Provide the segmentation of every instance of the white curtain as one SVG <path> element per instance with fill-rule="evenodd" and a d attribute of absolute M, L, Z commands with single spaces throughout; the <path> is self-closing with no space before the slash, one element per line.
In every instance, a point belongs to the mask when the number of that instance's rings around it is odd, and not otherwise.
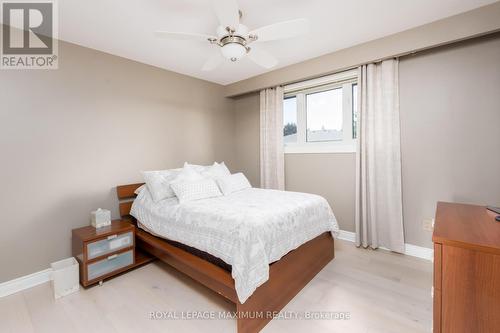
<path fill-rule="evenodd" d="M 384 247 L 396 252 L 404 253 L 404 238 L 402 208 L 400 132 L 398 66 L 398 60 L 392 59 L 375 64 L 362 65 L 359 69 L 359 103 L 358 146 L 356 160 L 356 210 L 355 214 L 356 236 L 356 245 L 375 248 Z"/>
<path fill-rule="evenodd" d="M 284 163 L 283 140 L 283 87 L 276 87 L 274 88 L 265 89 L 260 92 L 260 155 L 261 177 L 261 187 L 267 189 L 273 189 L 284 190 Z"/>

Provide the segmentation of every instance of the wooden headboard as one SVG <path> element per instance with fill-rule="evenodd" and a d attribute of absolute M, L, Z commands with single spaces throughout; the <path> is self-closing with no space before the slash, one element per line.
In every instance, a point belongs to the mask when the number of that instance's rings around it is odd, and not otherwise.
<path fill-rule="evenodd" d="M 121 218 L 131 218 L 130 213 L 131 208 L 133 200 L 136 196 L 134 191 L 145 183 L 137 183 L 135 184 L 123 185 L 117 186 L 117 194 L 119 202 L 119 211 Z"/>

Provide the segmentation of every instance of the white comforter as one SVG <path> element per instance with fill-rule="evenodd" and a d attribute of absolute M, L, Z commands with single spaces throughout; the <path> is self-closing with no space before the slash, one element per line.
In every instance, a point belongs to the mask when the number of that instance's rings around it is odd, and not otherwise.
<path fill-rule="evenodd" d="M 206 252 L 221 259 L 232 266 L 232 276 L 235 281 L 235 288 L 240 302 L 244 303 L 256 288 L 269 279 L 269 264 L 278 260 L 292 250 L 323 233 L 331 230 L 335 236 L 338 232 L 338 225 L 334 215 L 326 200 L 320 196 L 303 193 L 251 188 L 227 196 L 188 202 L 179 205 L 177 198 L 173 198 L 154 203 L 147 189 L 141 192 L 132 205 L 131 214 L 139 221 L 143 228 L 159 236 L 182 243 Z"/>

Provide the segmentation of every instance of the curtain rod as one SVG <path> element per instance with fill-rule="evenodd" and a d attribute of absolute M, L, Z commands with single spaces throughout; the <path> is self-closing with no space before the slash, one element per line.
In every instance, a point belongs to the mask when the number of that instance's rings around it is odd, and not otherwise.
<path fill-rule="evenodd" d="M 405 52 L 394 55 L 381 58 L 375 60 L 354 65 L 347 67 L 324 73 L 314 76 L 307 77 L 296 80 L 290 81 L 276 85 L 283 87 L 287 85 L 293 84 L 314 79 L 320 78 L 342 72 L 354 69 L 360 66 L 365 65 L 372 63 L 377 63 L 385 60 L 402 58 L 411 56 L 432 50 L 442 48 L 442 47 L 453 46 L 461 43 L 473 41 L 484 38 L 495 38 L 500 37 L 500 31 L 496 30 L 482 34 L 467 37 L 449 42 L 447 42 Z M 273 87 L 268 86 L 255 91 L 254 92 Z"/>
<path fill-rule="evenodd" d="M 362 63 L 348 67 L 337 70 L 330 72 L 325 73 L 317 76 L 313 76 L 305 78 L 298 80 L 290 81 L 286 83 L 283 83 L 277 86 L 283 87 L 294 84 L 302 82 L 311 80 L 318 79 L 328 76 L 356 69 L 361 66 L 371 64 L 378 63 L 386 60 L 393 59 L 398 59 L 402 57 L 411 56 L 421 52 L 422 50 L 414 51 L 403 53 L 399 55 L 395 56 L 390 56 L 378 59 L 373 61 Z M 272 88 L 272 87 L 263 88 L 263 89 Z"/>
<path fill-rule="evenodd" d="M 284 86 L 305 81 L 313 79 L 319 78 L 354 69 L 359 67 L 365 65 L 372 63 L 378 63 L 390 59 L 397 59 L 416 55 L 425 52 L 432 50 L 437 49 L 444 47 L 451 47 L 461 43 L 474 41 L 483 38 L 493 38 L 500 37 L 500 32 L 496 31 L 492 32 L 475 36 L 453 41 L 453 42 L 444 43 L 410 51 L 405 52 L 394 55 L 381 58 L 371 61 L 362 63 L 319 75 L 292 81 L 278 85 L 283 87 Z"/>

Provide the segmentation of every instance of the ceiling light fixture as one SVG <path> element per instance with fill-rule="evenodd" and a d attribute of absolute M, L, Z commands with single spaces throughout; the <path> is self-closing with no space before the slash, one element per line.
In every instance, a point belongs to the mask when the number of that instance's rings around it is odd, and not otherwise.
<path fill-rule="evenodd" d="M 308 20 L 303 18 L 290 20 L 272 24 L 249 31 L 248 27 L 241 23 L 242 13 L 238 8 L 237 0 L 213 0 L 212 4 L 219 21 L 219 25 L 216 29 L 216 35 L 210 35 L 188 32 L 180 32 L 160 31 L 155 33 L 160 37 L 174 39 L 187 39 L 203 41 L 207 41 L 213 45 L 219 47 L 221 52 L 214 54 L 203 65 L 202 70 L 207 71 L 216 69 L 225 59 L 235 62 L 247 56 L 253 62 L 265 68 L 272 68 L 278 63 L 277 59 L 267 52 L 257 46 L 255 47 L 252 43 L 259 42 L 271 41 L 290 38 L 308 33 Z M 252 49 L 248 46 L 252 44 Z"/>
<path fill-rule="evenodd" d="M 246 55 L 246 53 L 250 51 L 250 48 L 246 46 L 246 41 L 243 37 L 233 35 L 229 35 L 221 39 L 220 43 L 221 45 L 221 50 L 222 54 L 225 58 L 230 60 L 234 62 L 240 59 Z"/>

